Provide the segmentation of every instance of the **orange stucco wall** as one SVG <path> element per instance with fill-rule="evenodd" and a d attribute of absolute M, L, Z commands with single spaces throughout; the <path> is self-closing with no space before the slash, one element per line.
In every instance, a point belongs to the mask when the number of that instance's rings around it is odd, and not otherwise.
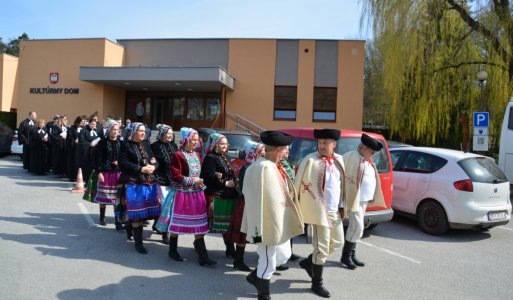
<path fill-rule="evenodd" d="M 0 54 L 0 111 L 10 111 L 11 107 L 15 108 L 13 101 L 14 96 L 18 64 L 18 58 L 7 54 Z"/>
<path fill-rule="evenodd" d="M 360 130 L 362 126 L 363 104 L 363 75 L 364 41 L 339 41 L 338 54 L 337 109 L 336 122 L 313 122 L 313 101 L 315 70 L 315 40 L 299 40 L 298 52 L 297 109 L 296 121 L 273 121 L 276 40 L 230 40 L 229 49 L 229 59 L 228 72 L 236 78 L 234 91 L 229 91 L 227 95 L 226 110 L 233 115 L 238 114 L 267 129 L 273 129 L 291 127 L 324 127 Z"/>
<path fill-rule="evenodd" d="M 226 111 L 234 115 L 239 114 L 255 123 L 266 128 L 271 128 L 273 125 L 273 109 L 275 72 L 276 40 L 230 39 L 229 45 L 228 72 L 236 78 L 234 91 L 228 91 L 226 95 Z"/>
<path fill-rule="evenodd" d="M 78 115 L 84 114 L 89 115 L 97 110 L 101 116 L 115 113 L 108 111 L 104 111 L 104 101 L 111 99 L 112 95 L 119 94 L 118 92 L 105 91 L 103 85 L 84 82 L 79 79 L 80 66 L 103 66 L 107 63 L 112 66 L 123 64 L 123 48 L 105 39 L 75 39 L 71 40 L 33 40 L 23 41 L 21 45 L 19 68 L 18 106 L 18 123 L 22 120 L 28 111 L 36 111 L 38 116 L 48 120 L 58 113 L 67 115 L 72 120 Z M 79 88 L 79 94 L 30 94 L 30 88 Z M 49 80 L 49 75 L 52 71 L 59 73 L 59 81 L 53 85 Z M 121 50 L 112 50 L 117 47 Z"/>
<path fill-rule="evenodd" d="M 347 129 L 358 130 L 362 130 L 363 112 L 363 100 L 364 78 L 364 61 L 365 41 L 339 41 L 338 71 L 337 108 L 337 124 L 340 124 L 341 128 Z"/>

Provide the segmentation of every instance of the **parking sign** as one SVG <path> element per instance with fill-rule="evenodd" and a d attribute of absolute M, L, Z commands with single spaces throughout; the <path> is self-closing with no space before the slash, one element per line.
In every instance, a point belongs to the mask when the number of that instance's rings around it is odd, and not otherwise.
<path fill-rule="evenodd" d="M 489 121 L 489 112 L 474 112 L 473 115 L 473 123 L 474 127 L 488 127 Z"/>

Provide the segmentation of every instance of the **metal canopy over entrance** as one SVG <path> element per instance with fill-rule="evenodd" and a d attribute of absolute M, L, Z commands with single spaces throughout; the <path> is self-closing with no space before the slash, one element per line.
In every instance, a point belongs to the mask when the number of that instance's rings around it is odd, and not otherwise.
<path fill-rule="evenodd" d="M 136 91 L 150 90 L 157 91 L 189 91 L 212 92 L 220 92 L 222 85 L 233 91 L 234 87 L 234 77 L 229 74 L 221 67 L 80 67 L 80 80 L 95 83 L 101 83 L 116 86 L 125 90 Z"/>

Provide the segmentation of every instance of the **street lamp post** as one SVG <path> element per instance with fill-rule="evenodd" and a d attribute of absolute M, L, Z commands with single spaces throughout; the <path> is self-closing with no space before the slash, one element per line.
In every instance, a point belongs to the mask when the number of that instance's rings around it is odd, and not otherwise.
<path fill-rule="evenodd" d="M 486 71 L 482 70 L 478 72 L 476 76 L 478 83 L 479 81 L 480 89 L 480 110 L 483 111 L 484 111 L 484 106 L 483 93 L 483 89 L 484 83 L 487 79 L 487 75 Z"/>

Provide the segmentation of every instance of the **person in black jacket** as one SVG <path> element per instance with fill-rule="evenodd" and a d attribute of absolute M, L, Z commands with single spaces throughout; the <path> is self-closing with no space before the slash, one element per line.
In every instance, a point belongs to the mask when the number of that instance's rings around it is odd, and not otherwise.
<path fill-rule="evenodd" d="M 98 173 L 98 178 L 97 193 L 94 199 L 94 202 L 99 204 L 100 208 L 100 225 L 104 226 L 107 225 L 105 218 L 106 205 L 114 205 L 116 201 L 118 182 L 120 175 L 118 160 L 121 146 L 121 143 L 118 137 L 119 133 L 119 124 L 113 120 L 110 120 L 107 125 L 107 136 L 98 143 L 96 170 Z M 116 221 L 116 228 L 117 230 L 121 229 L 121 225 Z"/>
<path fill-rule="evenodd" d="M 51 163 L 53 174 L 61 177 L 65 177 L 67 156 L 66 147 L 66 141 L 68 133 L 67 117 L 63 115 L 58 118 L 56 124 L 52 125 L 51 136 L 52 145 L 51 150 Z"/>
<path fill-rule="evenodd" d="M 19 124 L 18 131 L 18 141 L 19 145 L 23 145 L 23 152 L 22 156 L 23 162 L 23 168 L 28 170 L 30 165 L 29 142 L 29 136 L 31 129 L 35 127 L 35 122 L 37 118 L 36 112 L 29 112 L 28 118 L 24 120 Z"/>
<path fill-rule="evenodd" d="M 158 123 L 157 128 L 159 130 L 157 140 L 150 146 L 159 165 L 158 169 L 156 171 L 156 175 L 159 183 L 161 202 L 165 199 L 170 190 L 171 180 L 171 158 L 178 149 L 177 145 L 173 142 L 174 136 L 172 128 L 168 125 Z M 167 243 L 167 233 L 161 233 L 156 228 L 157 219 L 156 219 L 152 228 L 156 233 L 162 234 L 163 243 Z"/>
<path fill-rule="evenodd" d="M 73 125 L 69 128 L 66 140 L 67 158 L 67 162 L 66 164 L 67 168 L 66 172 L 70 181 L 76 181 L 77 179 L 78 168 L 79 168 L 77 159 L 78 157 L 78 136 L 85 125 L 86 119 L 79 115 L 75 120 Z"/>
<path fill-rule="evenodd" d="M 47 144 L 48 138 L 48 134 L 45 127 L 45 120 L 41 118 L 38 122 L 38 126 L 31 129 L 29 136 L 30 159 L 29 171 L 37 175 L 44 175 L 46 170 Z"/>
<path fill-rule="evenodd" d="M 144 141 L 146 133 L 146 129 L 144 125 L 136 122 L 131 124 L 131 134 L 128 140 L 122 145 L 118 161 L 121 174 L 118 183 L 124 186 L 118 190 L 118 197 L 125 206 L 126 218 L 128 222 L 127 234 L 132 230 L 134 238 L 136 251 L 145 255 L 148 251 L 144 248 L 142 238 L 143 226 L 143 222 L 147 220 L 158 218 L 160 214 L 159 191 L 157 179 L 154 173 L 158 167 L 158 163 L 153 155 L 150 144 Z"/>
<path fill-rule="evenodd" d="M 227 139 L 224 135 L 217 133 L 212 133 L 210 136 L 206 145 L 206 155 L 202 165 L 200 177 L 204 179 L 204 183 L 206 186 L 205 194 L 207 198 L 207 202 L 209 221 L 211 232 L 222 233 L 226 249 L 225 253 L 226 257 L 235 258 L 236 254 L 234 243 L 226 237 L 235 204 L 240 195 L 239 189 L 238 180 L 230 160 L 226 154 L 229 147 Z M 234 267 L 240 270 L 247 271 L 251 271 L 251 269 L 238 259 L 234 263 Z"/>
<path fill-rule="evenodd" d="M 100 139 L 98 133 L 96 129 L 96 122 L 94 119 L 90 119 L 88 124 L 80 133 L 78 137 L 79 139 L 79 144 L 81 155 L 79 165 L 82 169 L 83 176 L 84 182 L 87 182 L 91 174 L 96 162 L 96 147 Z"/>

